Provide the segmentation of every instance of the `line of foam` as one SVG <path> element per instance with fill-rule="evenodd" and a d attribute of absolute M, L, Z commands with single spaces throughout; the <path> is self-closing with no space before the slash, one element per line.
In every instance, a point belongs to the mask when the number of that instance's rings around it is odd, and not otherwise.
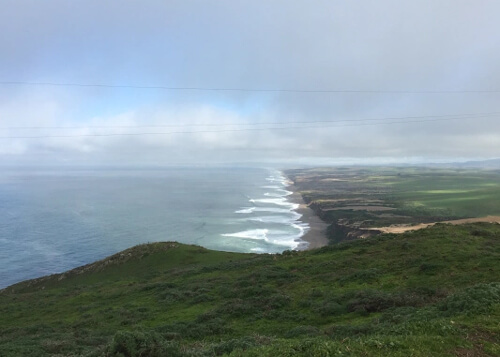
<path fill-rule="evenodd" d="M 298 220 L 303 216 L 295 211 L 300 205 L 289 201 L 287 197 L 294 193 L 283 188 L 287 187 L 291 184 L 281 172 L 278 172 L 265 179 L 275 185 L 261 186 L 264 188 L 275 190 L 277 192 L 266 192 L 263 196 L 272 198 L 262 198 L 254 199 L 250 198 L 249 201 L 254 206 L 250 207 L 245 207 L 235 212 L 239 214 L 247 214 L 252 216 L 246 219 L 263 223 L 277 223 L 286 224 L 298 230 L 298 234 L 291 236 L 289 235 L 279 238 L 279 231 L 270 231 L 267 229 L 253 229 L 235 233 L 223 234 L 223 236 L 244 239 L 262 240 L 272 244 L 289 247 L 295 249 L 300 245 L 308 244 L 300 239 L 309 229 L 309 225 Z M 253 217 L 254 212 L 286 213 L 287 214 L 293 213 L 292 217 L 274 216 L 263 216 Z M 256 248 L 252 250 L 261 252 L 262 248 Z M 270 238 L 271 235 L 276 236 L 275 239 Z M 271 207 L 268 205 L 274 205 L 279 207 Z"/>

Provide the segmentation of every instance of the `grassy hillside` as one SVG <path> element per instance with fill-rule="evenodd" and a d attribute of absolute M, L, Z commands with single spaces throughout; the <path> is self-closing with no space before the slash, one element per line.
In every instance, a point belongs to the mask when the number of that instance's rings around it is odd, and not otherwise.
<path fill-rule="evenodd" d="M 304 252 L 286 252 L 280 255 L 259 255 L 218 252 L 175 243 L 157 243 L 135 247 L 104 260 L 66 273 L 17 284 L 0 292 L 0 356 L 215 356 L 228 354 L 235 356 L 489 356 L 500 355 L 500 225 L 474 224 L 463 226 L 438 225 L 429 229 L 398 235 L 384 235 Z"/>

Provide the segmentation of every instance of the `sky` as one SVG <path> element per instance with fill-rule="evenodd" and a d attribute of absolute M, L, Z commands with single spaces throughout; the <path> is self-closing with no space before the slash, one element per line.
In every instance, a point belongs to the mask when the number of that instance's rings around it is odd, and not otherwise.
<path fill-rule="evenodd" d="M 341 1 L 169 0 L 155 1 L 1 0 L 0 11 L 0 163 L 28 165 L 159 165 L 237 163 L 329 164 L 342 163 L 407 163 L 486 159 L 500 157 L 500 2 L 496 0 Z"/>

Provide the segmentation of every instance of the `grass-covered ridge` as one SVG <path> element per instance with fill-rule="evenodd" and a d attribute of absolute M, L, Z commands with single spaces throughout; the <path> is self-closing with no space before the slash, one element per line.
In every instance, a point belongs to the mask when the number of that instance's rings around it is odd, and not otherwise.
<path fill-rule="evenodd" d="M 428 229 L 399 235 L 385 235 L 302 252 L 286 252 L 280 255 L 257 255 L 220 252 L 174 243 L 157 243 L 135 247 L 100 262 L 66 273 L 15 285 L 0 292 L 0 356 L 58 356 L 79 355 L 102 356 L 211 356 L 224 354 L 258 356 L 319 356 L 336 355 L 371 356 L 490 355 L 500 355 L 500 224 L 473 224 L 464 226 L 439 225 Z"/>

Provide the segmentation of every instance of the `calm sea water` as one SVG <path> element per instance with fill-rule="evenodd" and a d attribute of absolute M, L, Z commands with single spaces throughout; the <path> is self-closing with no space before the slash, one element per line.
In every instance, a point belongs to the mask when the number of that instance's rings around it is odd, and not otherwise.
<path fill-rule="evenodd" d="M 285 178 L 277 170 L 254 168 L 169 168 L 145 170 L 13 170 L 3 169 L 0 175 L 0 288 L 27 279 L 64 271 L 102 258 L 140 243 L 160 241 L 175 241 L 203 246 L 212 249 L 240 252 L 272 253 L 295 248 L 304 243 L 299 239 L 309 227 L 300 221 L 300 215 L 293 210 L 298 206 L 288 201 Z"/>

